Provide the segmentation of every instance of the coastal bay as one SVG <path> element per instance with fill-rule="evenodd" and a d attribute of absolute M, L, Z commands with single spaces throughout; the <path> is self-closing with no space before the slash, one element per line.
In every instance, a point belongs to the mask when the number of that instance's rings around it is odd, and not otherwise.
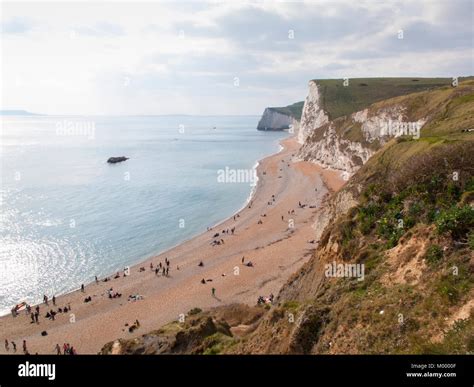
<path fill-rule="evenodd" d="M 0 318 L 1 337 L 20 343 L 26 339 L 30 353 L 54 353 L 55 344 L 70 343 L 80 353 L 97 353 L 105 343 L 120 338 L 133 338 L 186 315 L 194 307 L 205 308 L 239 302 L 254 305 L 259 297 L 277 293 L 286 280 L 309 259 L 314 248 L 312 221 L 315 212 L 330 191 L 337 191 L 344 183 L 337 173 L 303 161 L 294 161 L 292 157 L 300 146 L 293 136 L 282 141 L 283 150 L 262 160 L 257 168 L 258 184 L 249 205 L 227 220 L 207 231 L 175 247 L 130 268 L 128 276 L 124 277 L 122 272 L 115 280 L 113 274 L 106 283 L 101 277 L 98 282 L 86 285 L 83 293 L 79 290 L 56 298 L 56 305 L 61 306 L 69 304 L 72 309 L 66 314 L 58 314 L 54 321 L 44 319 L 44 313 L 54 307 L 41 305 L 40 324 L 31 324 L 29 316 L 22 313 L 15 318 L 10 315 Z M 166 257 L 170 262 L 169 276 L 156 275 L 150 266 L 164 262 Z M 130 334 L 128 329 L 137 319 L 141 326 Z M 109 289 L 122 294 L 120 298 L 108 298 Z M 212 245 L 216 232 L 225 244 Z M 137 301 L 127 301 L 129 295 L 139 295 L 144 298 Z M 234 234 L 222 234 L 222 230 L 235 228 Z M 92 297 L 90 302 L 84 303 L 85 297 Z M 40 335 L 41 331 L 47 331 L 47 336 Z M 251 260 L 252 266 L 245 265 Z M 215 288 L 215 295 L 210 291 Z"/>

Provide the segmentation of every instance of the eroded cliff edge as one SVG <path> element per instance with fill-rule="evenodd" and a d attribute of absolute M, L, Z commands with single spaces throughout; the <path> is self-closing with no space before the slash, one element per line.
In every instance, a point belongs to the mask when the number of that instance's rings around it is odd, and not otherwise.
<path fill-rule="evenodd" d="M 263 114 L 257 125 L 257 130 L 267 131 L 277 131 L 290 129 L 292 131 L 298 131 L 303 105 L 303 101 L 284 107 L 269 107 L 265 109 Z"/>
<path fill-rule="evenodd" d="M 418 133 L 434 110 L 412 110 L 413 102 L 399 97 L 410 94 L 432 90 L 441 87 L 449 87 L 451 80 L 447 78 L 363 78 L 353 79 L 313 80 L 309 82 L 308 92 L 302 112 L 301 121 L 298 133 L 298 141 L 303 145 L 298 155 L 300 159 L 315 162 L 326 168 L 338 170 L 346 180 L 351 176 L 379 149 L 395 136 L 395 131 Z"/>

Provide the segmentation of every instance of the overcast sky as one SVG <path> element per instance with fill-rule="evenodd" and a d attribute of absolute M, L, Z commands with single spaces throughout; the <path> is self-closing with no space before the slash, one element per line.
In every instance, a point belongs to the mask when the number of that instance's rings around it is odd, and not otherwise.
<path fill-rule="evenodd" d="M 301 100 L 306 96 L 308 79 L 327 78 L 393 76 L 451 76 L 473 75 L 473 4 L 472 0 L 342 1 L 280 2 L 266 1 L 234 2 L 132 2 L 30 3 L 22 2 L 2 3 L 1 32 L 2 54 L 1 109 L 20 109 L 50 114 L 260 114 L 266 106 L 282 106 Z"/>

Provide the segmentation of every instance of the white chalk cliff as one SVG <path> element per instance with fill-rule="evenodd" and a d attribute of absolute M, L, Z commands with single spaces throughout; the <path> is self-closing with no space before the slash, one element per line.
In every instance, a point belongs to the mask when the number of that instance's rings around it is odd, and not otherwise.
<path fill-rule="evenodd" d="M 367 108 L 352 114 L 348 117 L 341 117 L 335 120 L 330 120 L 329 115 L 322 107 L 320 89 L 316 81 L 310 81 L 308 95 L 305 100 L 301 120 L 297 137 L 302 146 L 298 154 L 297 159 L 314 162 L 324 167 L 341 171 L 342 178 L 347 179 L 351 176 L 379 149 L 394 136 L 386 130 L 391 123 L 406 122 L 406 106 L 395 104 L 387 106 L 379 106 L 374 104 Z M 411 124 L 421 127 L 426 122 L 426 118 L 421 118 Z M 346 134 L 351 130 L 356 133 L 358 138 L 354 141 L 354 137 Z"/>
<path fill-rule="evenodd" d="M 309 91 L 305 101 L 302 113 L 298 135 L 298 143 L 299 141 L 302 145 L 308 136 L 308 135 L 328 122 L 329 118 L 320 105 L 320 95 L 317 83 L 314 81 L 309 81 Z"/>
<path fill-rule="evenodd" d="M 279 112 L 272 108 L 266 108 L 258 124 L 257 129 L 260 130 L 283 130 L 292 128 L 296 130 L 299 125 L 299 122 L 295 118 L 285 114 Z"/>

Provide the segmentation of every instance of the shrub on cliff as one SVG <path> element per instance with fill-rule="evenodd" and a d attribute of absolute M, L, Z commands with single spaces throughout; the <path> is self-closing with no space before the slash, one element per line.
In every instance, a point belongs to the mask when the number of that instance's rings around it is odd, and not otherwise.
<path fill-rule="evenodd" d="M 430 264 L 435 264 L 440 261 L 443 257 L 443 252 L 441 248 L 437 245 L 431 245 L 427 250 L 425 257 L 426 261 Z"/>
<path fill-rule="evenodd" d="M 440 213 L 436 221 L 436 225 L 439 233 L 448 233 L 456 240 L 463 240 L 467 238 L 467 234 L 474 228 L 474 210 L 470 205 L 465 205 L 460 207 L 454 206 L 447 210 Z"/>

